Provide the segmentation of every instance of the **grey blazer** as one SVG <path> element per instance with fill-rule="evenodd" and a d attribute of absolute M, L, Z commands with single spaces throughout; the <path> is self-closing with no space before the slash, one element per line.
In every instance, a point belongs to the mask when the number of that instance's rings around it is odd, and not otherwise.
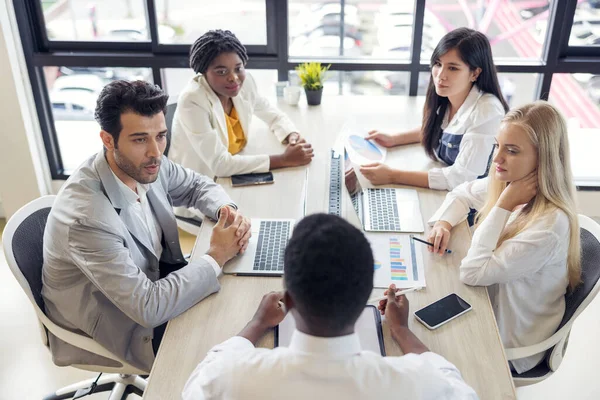
<path fill-rule="evenodd" d="M 163 157 L 158 179 L 151 185 L 146 197 L 163 231 L 163 252 L 160 260 L 156 257 L 149 235 L 134 216 L 116 181 L 102 151 L 89 159 L 72 174 L 58 194 L 49 216 L 44 236 L 44 262 L 42 274 L 43 283 L 42 292 L 48 317 L 64 328 L 87 335 L 113 353 L 141 370 L 150 371 L 154 358 L 152 346 L 153 329 L 180 314 L 204 298 L 221 289 L 212 266 L 205 260 L 187 265 L 159 280 L 159 264 L 175 264 L 184 263 L 172 206 L 194 207 L 215 220 L 220 206 L 233 203 L 221 187 L 208 178 L 178 165 Z M 77 364 L 119 366 L 110 360 L 75 347 L 51 335 L 50 344 L 54 362 L 62 366 Z"/>

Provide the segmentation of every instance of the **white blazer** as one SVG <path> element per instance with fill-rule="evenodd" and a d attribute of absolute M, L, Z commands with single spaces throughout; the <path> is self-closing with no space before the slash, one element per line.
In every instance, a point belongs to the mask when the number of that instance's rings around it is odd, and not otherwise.
<path fill-rule="evenodd" d="M 178 105 L 173 119 L 171 145 L 168 158 L 175 162 L 209 177 L 226 177 L 236 174 L 266 172 L 270 169 L 269 155 L 231 155 L 228 151 L 229 141 L 225 113 L 221 103 L 203 75 L 197 74 L 186 86 L 179 97 Z M 291 132 L 297 131 L 294 125 L 288 117 L 270 104 L 267 100 L 258 93 L 255 81 L 251 75 L 247 74 L 239 94 L 232 99 L 245 135 L 248 141 L 252 140 L 250 126 L 253 113 L 265 122 L 282 143 Z"/>

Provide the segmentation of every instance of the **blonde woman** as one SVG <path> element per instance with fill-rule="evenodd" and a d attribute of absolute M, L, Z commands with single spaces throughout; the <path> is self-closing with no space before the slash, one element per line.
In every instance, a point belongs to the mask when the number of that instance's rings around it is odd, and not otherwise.
<path fill-rule="evenodd" d="M 462 261 L 460 267 L 460 279 L 468 285 L 487 286 L 504 346 L 510 348 L 532 345 L 548 338 L 554 333 L 564 315 L 566 291 L 575 288 L 581 281 L 579 228 L 575 205 L 566 123 L 560 113 L 548 102 L 538 101 L 509 112 L 504 119 L 496 139 L 492 170 L 487 178 L 463 184 L 448 194 L 446 200 L 429 222 L 436 222 L 428 237 L 434 245 L 429 250 L 443 255 L 451 235 L 451 229 L 468 215 L 470 207 L 481 210 L 477 217 L 477 225 L 468 254 Z M 520 374 L 542 362 L 544 352 L 530 357 L 512 361 L 510 366 Z"/>

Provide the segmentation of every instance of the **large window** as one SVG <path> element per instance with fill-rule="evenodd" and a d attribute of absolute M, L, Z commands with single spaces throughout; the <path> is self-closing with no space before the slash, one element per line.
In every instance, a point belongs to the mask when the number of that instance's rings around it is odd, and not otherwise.
<path fill-rule="evenodd" d="M 444 34 L 458 27 L 463 26 L 478 30 L 486 34 L 490 40 L 495 59 L 532 60 L 537 61 L 541 60 L 547 32 L 551 1 L 546 0 L 532 1 L 497 1 L 431 0 L 427 0 L 423 27 L 424 37 L 422 41 L 426 42 L 425 32 L 430 31 L 432 40 L 428 45 L 433 48 Z M 427 60 L 431 55 L 431 50 L 422 54 Z"/>
<path fill-rule="evenodd" d="M 569 46 L 593 46 L 600 45 L 600 1 L 596 0 L 591 0 L 587 1 L 582 1 L 578 2 L 569 40 Z"/>
<path fill-rule="evenodd" d="M 237 37 L 244 43 L 250 45 L 267 45 L 267 37 L 266 9 L 264 0 L 252 0 L 248 1 L 234 0 L 156 0 L 156 14 L 159 25 L 159 43 L 192 43 L 201 35 L 211 29 L 225 29 L 234 30 Z"/>
<path fill-rule="evenodd" d="M 413 31 L 415 2 L 411 0 L 393 2 L 377 1 L 368 2 L 362 1 L 313 2 L 302 0 L 289 0 L 289 55 L 298 57 L 356 59 L 362 58 L 404 60 L 410 60 Z"/>
<path fill-rule="evenodd" d="M 558 107 L 569 120 L 572 127 L 591 128 L 596 128 L 600 127 L 600 75 L 582 73 L 578 74 L 554 74 L 549 100 Z"/>
<path fill-rule="evenodd" d="M 316 60 L 332 65 L 324 95 L 419 95 L 425 93 L 429 80 L 429 59 L 440 38 L 454 28 L 465 26 L 482 31 L 490 40 L 504 96 L 513 107 L 538 98 L 548 98 L 562 110 L 573 126 L 592 128 L 600 125 L 600 45 L 600 2 L 592 0 L 245 0 L 36 0 L 13 1 L 53 178 L 64 179 L 81 161 L 99 148 L 98 130 L 92 112 L 98 91 L 106 82 L 115 79 L 145 79 L 164 87 L 171 96 L 177 96 L 193 75 L 188 66 L 189 45 L 208 29 L 231 29 L 246 46 L 250 57 L 248 67 L 264 95 L 274 98 L 276 81 L 287 80 L 298 84 L 294 68 L 303 61 Z"/>
<path fill-rule="evenodd" d="M 101 150 L 102 146 L 99 136 L 100 128 L 94 118 L 94 112 L 97 98 L 103 86 L 113 80 L 119 79 L 152 81 L 152 74 L 150 68 L 124 68 L 47 66 L 43 68 L 45 77 L 59 150 L 61 155 L 64 171 L 67 175 L 89 157 Z"/>
<path fill-rule="evenodd" d="M 77 0 L 56 1 L 36 0 L 41 2 L 46 31 L 48 38 L 54 41 L 123 41 L 150 42 L 150 37 L 147 22 L 144 0 L 119 0 L 89 2 Z"/>

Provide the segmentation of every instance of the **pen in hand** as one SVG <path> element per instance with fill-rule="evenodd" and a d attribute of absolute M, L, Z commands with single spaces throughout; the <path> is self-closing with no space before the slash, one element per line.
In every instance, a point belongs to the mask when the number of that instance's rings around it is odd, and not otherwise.
<path fill-rule="evenodd" d="M 287 314 L 286 306 L 285 308 L 285 304 L 284 302 L 280 300 L 278 303 L 279 308 L 281 308 L 285 314 L 286 312 Z"/>
<path fill-rule="evenodd" d="M 423 287 L 415 287 L 411 288 L 402 290 L 400 289 L 396 289 L 395 296 L 400 296 L 400 295 L 423 289 Z M 387 296 L 381 296 L 383 297 L 379 297 L 368 299 L 367 303 L 379 302 L 379 301 L 387 299 Z"/>
<path fill-rule="evenodd" d="M 411 239 L 416 241 L 433 247 L 434 245 L 433 243 L 429 242 L 413 236 L 414 235 L 410 235 Z M 453 252 L 449 249 L 447 249 L 446 248 L 445 253 L 450 254 Z"/>

